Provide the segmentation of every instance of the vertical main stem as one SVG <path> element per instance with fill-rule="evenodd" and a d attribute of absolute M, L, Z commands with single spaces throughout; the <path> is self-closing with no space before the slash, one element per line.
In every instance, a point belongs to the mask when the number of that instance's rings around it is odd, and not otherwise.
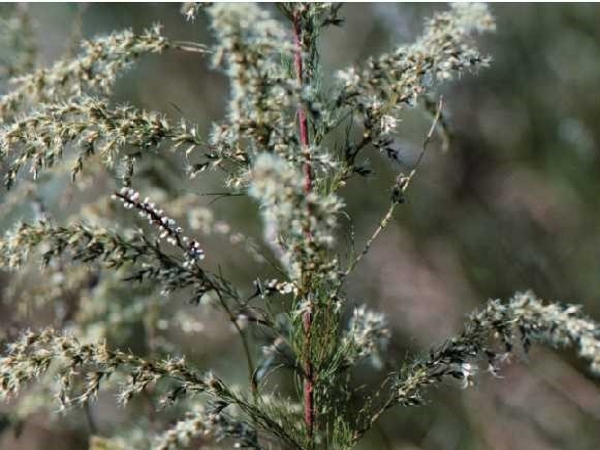
<path fill-rule="evenodd" d="M 305 158 L 303 169 L 304 177 L 305 181 L 304 188 L 307 194 L 312 190 L 312 177 L 311 156 L 309 147 L 308 122 L 305 110 L 302 106 L 298 106 L 298 114 L 300 138 L 303 154 Z M 294 17 L 294 42 L 295 46 L 294 63 L 298 82 L 302 87 L 303 79 L 302 45 L 300 38 L 301 35 L 300 22 L 297 12 Z"/>
<path fill-rule="evenodd" d="M 311 358 L 311 335 L 313 307 L 312 300 L 309 298 L 308 306 L 302 317 L 305 336 L 304 347 L 304 381 L 303 385 L 304 409 L 304 417 L 307 429 L 307 435 L 312 443 L 314 424 L 314 379 L 313 368 Z M 300 105 L 297 112 L 299 124 L 300 141 L 304 158 L 303 170 L 304 178 L 304 189 L 306 196 L 311 192 L 313 183 L 312 174 L 311 159 L 307 117 L 304 108 Z M 303 79 L 303 68 L 301 34 L 301 22 L 298 11 L 293 16 L 295 54 L 294 55 L 294 64 L 298 82 L 302 87 Z M 306 228 L 305 232 L 308 242 L 312 241 L 312 237 L 310 228 Z M 310 274 L 305 274 L 304 285 L 308 285 Z M 308 291 L 303 293 L 307 295 Z"/>

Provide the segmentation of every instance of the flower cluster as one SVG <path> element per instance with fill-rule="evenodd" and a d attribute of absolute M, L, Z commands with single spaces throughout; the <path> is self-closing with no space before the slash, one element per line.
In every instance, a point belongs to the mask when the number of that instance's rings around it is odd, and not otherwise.
<path fill-rule="evenodd" d="M 270 244 L 286 267 L 292 279 L 297 279 L 301 273 L 302 265 L 310 261 L 317 264 L 321 252 L 331 247 L 334 241 L 334 233 L 337 223 L 337 217 L 343 206 L 341 200 L 335 195 L 318 196 L 314 194 L 305 195 L 303 176 L 292 164 L 273 154 L 261 153 L 257 158 L 252 168 L 249 194 L 260 202 L 265 224 L 265 241 Z M 303 245 L 308 235 L 310 235 L 310 246 Z"/>
<path fill-rule="evenodd" d="M 180 448 L 185 448 L 189 447 L 193 440 L 200 437 L 205 438 L 210 437 L 212 431 L 203 408 L 200 407 L 192 411 L 189 411 L 184 419 L 180 420 L 171 428 L 164 432 L 156 438 L 153 446 L 153 450 L 176 450 Z"/>
<path fill-rule="evenodd" d="M 522 293 L 517 293 L 505 308 L 511 312 L 519 324 L 524 346 L 527 350 L 532 341 L 538 341 L 559 348 L 573 345 L 577 347 L 579 356 L 589 361 L 591 372 L 600 376 L 600 324 L 597 323 L 582 315 L 580 305 L 543 304 L 531 291 Z M 502 306 L 496 303 L 495 307 L 502 312 Z"/>
<path fill-rule="evenodd" d="M 365 358 L 369 358 L 372 364 L 377 368 L 382 368 L 382 352 L 385 351 L 387 344 L 391 336 L 390 331 L 387 326 L 387 322 L 383 314 L 370 311 L 363 305 L 355 309 L 351 318 L 348 329 L 343 339 L 345 344 L 351 349 L 348 354 L 349 362 L 353 364 Z"/>
<path fill-rule="evenodd" d="M 108 350 L 105 344 L 83 344 L 72 336 L 59 334 L 50 328 L 38 333 L 30 332 L 23 333 L 19 340 L 9 345 L 6 351 L 0 359 L 0 398 L 4 399 L 18 393 L 24 384 L 44 374 L 50 368 L 51 362 L 63 365 L 61 389 L 56 396 L 63 407 L 92 400 L 97 396 L 102 383 L 116 371 L 125 371 L 133 375 L 122 387 L 119 397 L 124 404 L 135 394 L 140 392 L 149 384 L 158 382 L 161 378 L 171 378 L 190 391 L 213 392 L 218 384 L 213 381 L 214 377 L 210 375 L 200 375 L 186 365 L 184 361 L 177 359 L 161 361 L 148 361 L 123 352 Z M 86 373 L 83 389 L 74 397 L 71 391 L 73 384 L 71 379 L 82 372 Z M 177 394 L 172 392 L 166 396 Z"/>
<path fill-rule="evenodd" d="M 387 401 L 364 414 L 362 426 L 355 435 L 358 440 L 373 424 L 380 416 L 382 412 L 395 405 L 411 406 L 424 404 L 423 391 L 427 388 L 452 378 L 460 381 L 463 388 L 473 385 L 478 374 L 486 372 L 497 378 L 502 363 L 508 362 L 510 355 L 515 352 L 515 345 L 520 341 L 526 352 L 533 341 L 548 344 L 554 347 L 576 346 L 580 356 L 590 361 L 590 368 L 593 373 L 599 374 L 600 362 L 600 324 L 581 315 L 577 307 L 555 303 L 545 304 L 530 291 L 523 293 L 517 293 L 507 302 L 491 299 L 484 308 L 471 315 L 461 334 L 448 340 L 439 347 L 431 350 L 428 356 L 402 368 Z M 485 361 L 486 370 L 481 370 L 479 366 L 480 361 Z M 498 343 L 502 346 L 498 350 Z"/>
<path fill-rule="evenodd" d="M 134 209 L 138 211 L 139 215 L 147 220 L 160 231 L 159 238 L 167 240 L 170 244 L 178 247 L 184 250 L 187 258 L 185 265 L 190 265 L 198 261 L 203 260 L 205 256 L 199 242 L 182 234 L 183 229 L 177 225 L 175 220 L 167 216 L 164 210 L 158 208 L 156 204 L 151 202 L 149 197 L 140 202 L 140 194 L 131 188 L 123 187 L 120 192 L 113 194 L 113 198 L 121 200 L 126 209 Z"/>
<path fill-rule="evenodd" d="M 487 365 L 487 372 L 497 376 L 499 364 L 508 360 L 507 355 L 514 351 L 515 344 L 519 339 L 515 336 L 520 333 L 520 340 L 526 351 L 533 341 L 545 343 L 558 348 L 570 345 L 576 346 L 581 357 L 590 361 L 590 368 L 593 373 L 600 374 L 600 325 L 581 315 L 578 307 L 558 304 L 545 304 L 531 292 L 517 293 L 507 303 L 491 300 L 484 309 L 472 314 L 461 335 L 448 341 L 438 349 L 432 351 L 429 359 L 415 364 L 397 384 L 397 401 L 403 404 L 421 403 L 420 391 L 427 386 L 438 382 L 448 376 L 460 379 L 465 387 L 471 385 L 477 372 L 477 361 L 483 359 Z M 504 347 L 499 353 L 490 340 L 491 335 L 497 336 Z"/>
<path fill-rule="evenodd" d="M 194 21 L 197 17 L 198 12 L 202 5 L 201 3 L 197 2 L 184 2 L 181 7 L 180 11 L 188 21 Z"/>
<path fill-rule="evenodd" d="M 448 80 L 468 70 L 486 66 L 490 59 L 480 55 L 470 38 L 472 34 L 495 30 L 493 19 L 485 4 L 451 4 L 451 11 L 435 14 L 433 18 L 427 21 L 423 35 L 413 44 L 398 47 L 395 51 L 368 60 L 366 66 L 360 70 L 353 67 L 337 73 L 341 88 L 340 101 L 361 112 L 365 128 L 366 142 L 371 142 L 383 149 L 389 141 L 388 134 L 396 128 L 393 119 L 404 106 L 415 104 L 418 98 L 433 87 L 436 82 Z"/>
<path fill-rule="evenodd" d="M 157 438 L 152 448 L 154 450 L 176 450 L 182 448 L 188 448 L 194 440 L 200 438 L 204 441 L 220 441 L 225 438 L 232 439 L 234 448 L 250 448 L 260 450 L 257 432 L 248 423 L 240 421 L 221 411 L 222 405 L 217 403 L 208 408 L 197 407 L 192 411 L 188 412 L 185 418 L 179 421 L 171 428 Z"/>
<path fill-rule="evenodd" d="M 118 73 L 128 67 L 142 55 L 161 52 L 169 46 L 169 42 L 161 33 L 159 25 L 135 35 L 130 29 L 110 35 L 83 42 L 81 54 L 75 59 L 60 60 L 49 68 L 43 68 L 31 74 L 11 79 L 13 87 L 9 93 L 0 98 L 0 124 L 11 114 L 22 109 L 24 105 L 30 105 L 60 98 L 79 96 L 86 92 L 94 92 L 109 93 Z"/>
<path fill-rule="evenodd" d="M 276 279 L 271 279 L 264 281 L 258 280 L 254 283 L 257 289 L 257 294 L 264 298 L 277 294 L 285 295 L 297 292 L 297 287 L 292 283 L 285 281 L 280 281 Z"/>
<path fill-rule="evenodd" d="M 145 150 L 158 146 L 167 140 L 176 146 L 186 144 L 193 147 L 202 144 L 194 128 L 183 123 L 179 126 L 173 126 L 161 115 L 138 110 L 127 106 L 112 108 L 104 101 L 96 98 L 85 96 L 76 100 L 58 103 L 39 104 L 33 112 L 0 129 L 0 156 L 6 157 L 11 162 L 4 183 L 9 187 L 13 185 L 20 170 L 27 164 L 31 164 L 31 171 L 36 179 L 41 170 L 55 165 L 62 157 L 64 149 L 69 143 L 80 148 L 72 174 L 73 178 L 82 171 L 85 160 L 98 152 L 108 166 L 112 165 L 123 146 L 129 145 Z"/>
<path fill-rule="evenodd" d="M 283 67 L 278 62 L 284 54 L 292 52 L 293 48 L 289 35 L 280 22 L 274 19 L 268 11 L 252 4 L 223 5 L 215 3 L 206 9 L 219 42 L 214 49 L 214 66 L 224 65 L 231 84 L 231 95 L 227 123 L 215 126 L 211 135 L 211 145 L 221 149 L 221 155 L 238 163 L 243 161 L 247 164 L 252 153 L 262 151 L 274 151 L 287 158 L 298 158 L 294 149 L 297 145 L 296 128 L 293 111 L 299 102 L 300 90 L 295 80 L 290 78 Z M 241 142 L 243 138 L 250 139 L 252 145 L 242 150 Z"/>
<path fill-rule="evenodd" d="M 19 393 L 25 384 L 46 374 L 52 365 L 59 368 L 60 378 L 60 389 L 55 396 L 63 408 L 95 400 L 100 390 L 110 377 L 118 373 L 129 375 L 121 385 L 118 396 L 120 403 L 125 404 L 148 387 L 167 380 L 161 400 L 161 404 L 170 404 L 184 395 L 203 393 L 213 400 L 206 411 L 207 425 L 220 434 L 215 438 L 232 437 L 245 447 L 256 448 L 256 432 L 247 423 L 238 421 L 223 411 L 233 405 L 248 414 L 253 414 L 259 419 L 258 424 L 289 442 L 295 443 L 292 437 L 267 414 L 261 411 L 234 392 L 221 380 L 211 373 L 202 374 L 193 369 L 181 357 L 162 360 L 144 359 L 125 352 L 109 350 L 105 343 L 82 343 L 73 336 L 61 333 L 50 328 L 39 332 L 25 331 L 19 339 L 9 345 L 0 358 L 0 399 L 4 400 Z M 81 389 L 75 393 L 76 379 L 81 382 Z"/>
<path fill-rule="evenodd" d="M 222 297 L 238 298 L 238 294 L 233 287 L 219 276 L 208 273 L 195 263 L 200 254 L 200 249 L 192 248 L 192 254 L 182 263 L 177 259 L 165 253 L 155 244 L 151 243 L 139 234 L 132 236 L 123 236 L 106 230 L 78 224 L 67 227 L 55 227 L 44 221 L 36 224 L 22 224 L 16 230 L 0 240 L 0 267 L 14 270 L 22 267 L 31 251 L 42 244 L 46 244 L 42 259 L 46 265 L 63 255 L 70 256 L 72 260 L 85 262 L 100 261 L 107 267 L 115 270 L 125 266 L 132 266 L 133 270 L 126 279 L 130 281 L 147 281 L 158 282 L 165 293 L 186 289 L 193 291 L 189 302 L 199 303 L 208 292 L 218 292 Z M 183 246 L 182 250 L 187 252 L 187 248 Z"/>

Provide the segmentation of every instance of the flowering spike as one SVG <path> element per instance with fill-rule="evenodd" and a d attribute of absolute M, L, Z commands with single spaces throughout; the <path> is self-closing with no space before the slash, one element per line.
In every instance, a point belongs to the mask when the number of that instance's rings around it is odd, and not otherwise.
<path fill-rule="evenodd" d="M 136 209 L 142 218 L 148 219 L 149 223 L 157 228 L 159 232 L 159 239 L 165 239 L 170 244 L 178 247 L 185 251 L 186 260 L 185 265 L 191 265 L 198 261 L 203 260 L 205 256 L 204 252 L 199 243 L 195 240 L 182 235 L 183 229 L 177 225 L 175 220 L 167 216 L 164 210 L 158 208 L 155 203 L 151 203 L 149 198 L 145 197 L 144 201 L 140 203 L 140 193 L 131 188 L 127 187 L 123 187 L 119 192 L 113 194 L 113 198 L 119 199 L 123 204 L 126 209 Z"/>

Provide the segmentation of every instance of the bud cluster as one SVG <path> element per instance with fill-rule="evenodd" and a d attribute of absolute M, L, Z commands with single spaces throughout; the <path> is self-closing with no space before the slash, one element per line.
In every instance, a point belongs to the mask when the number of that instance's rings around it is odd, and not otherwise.
<path fill-rule="evenodd" d="M 204 252 L 198 241 L 183 235 L 183 229 L 161 209 L 147 197 L 142 201 L 140 201 L 140 193 L 129 187 L 123 187 L 120 191 L 114 194 L 113 198 L 121 200 L 126 209 L 133 209 L 137 210 L 140 216 L 148 220 L 150 224 L 158 228 L 160 232 L 159 238 L 167 240 L 172 245 L 179 247 L 185 251 L 187 259 L 186 264 L 191 265 L 193 262 L 203 260 L 205 256 Z"/>

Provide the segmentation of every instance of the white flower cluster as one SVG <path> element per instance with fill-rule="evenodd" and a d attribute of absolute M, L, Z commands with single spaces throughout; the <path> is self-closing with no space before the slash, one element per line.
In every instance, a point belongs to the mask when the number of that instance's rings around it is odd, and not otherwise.
<path fill-rule="evenodd" d="M 582 315 L 578 305 L 543 304 L 531 291 L 516 293 L 508 306 L 518 320 L 523 321 L 522 330 L 528 335 L 526 345 L 529 345 L 529 340 L 538 340 L 545 341 L 556 347 L 565 347 L 569 345 L 577 345 L 580 357 L 590 361 L 590 370 L 595 374 L 600 374 L 600 327 L 597 323 Z"/>
<path fill-rule="evenodd" d="M 225 129 L 215 130 L 210 143 L 216 147 L 228 146 L 241 138 L 251 138 L 259 147 L 274 149 L 280 152 L 289 153 L 289 143 L 296 132 L 294 117 L 288 113 L 295 107 L 297 101 L 293 95 L 299 95 L 299 86 L 295 79 L 289 78 L 279 63 L 282 54 L 290 54 L 294 49 L 291 39 L 281 22 L 275 19 L 268 10 L 254 4 L 214 4 L 206 9 L 219 43 L 213 51 L 215 66 L 224 66 L 231 83 L 231 96 L 229 104 L 228 124 Z M 235 159 L 240 155 L 229 155 Z"/>
<path fill-rule="evenodd" d="M 123 187 L 119 192 L 114 194 L 113 198 L 121 200 L 126 209 L 136 209 L 141 217 L 148 219 L 149 223 L 155 226 L 159 229 L 160 233 L 159 237 L 166 240 L 172 245 L 177 246 L 185 250 L 187 259 L 186 264 L 190 265 L 194 262 L 204 259 L 205 255 L 198 241 L 182 235 L 183 229 L 179 227 L 174 219 L 168 217 L 163 209 L 159 209 L 155 203 L 151 203 L 148 197 L 140 201 L 140 193 L 129 187 Z"/>
<path fill-rule="evenodd" d="M 148 112 L 128 106 L 110 106 L 105 100 L 85 95 L 62 102 L 40 103 L 32 111 L 9 124 L 0 127 L 0 155 L 8 164 L 8 170 L 5 175 L 5 183 L 8 188 L 16 181 L 18 173 L 28 165 L 35 180 L 41 171 L 57 165 L 63 158 L 63 154 L 69 148 L 77 151 L 77 157 L 71 171 L 73 179 L 83 170 L 84 164 L 94 154 L 101 155 L 104 165 L 111 166 L 118 162 L 133 167 L 133 159 L 119 154 L 126 145 L 146 150 L 157 147 L 164 142 L 172 142 L 175 148 L 181 145 L 188 145 L 192 148 L 202 144 L 194 127 L 182 123 L 178 126 L 170 124 L 163 115 L 153 112 Z M 125 168 L 125 174 L 130 170 Z"/>
<path fill-rule="evenodd" d="M 302 257 L 305 261 L 314 257 L 322 250 L 330 247 L 334 240 L 334 233 L 337 222 L 337 216 L 343 205 L 336 195 L 318 195 L 312 192 L 307 195 L 304 191 L 304 180 L 302 174 L 291 163 L 276 155 L 268 153 L 261 153 L 254 162 L 249 190 L 250 195 L 260 201 L 265 224 L 265 240 L 275 248 L 292 279 L 296 279 L 300 272 L 299 262 Z M 307 245 L 307 235 L 309 235 L 311 245 Z M 304 252 L 300 256 L 300 249 Z"/>
<path fill-rule="evenodd" d="M 160 26 L 156 25 L 140 34 L 134 34 L 130 29 L 82 42 L 82 52 L 74 59 L 58 60 L 52 67 L 39 69 L 33 73 L 11 79 L 12 88 L 9 93 L 0 97 L 0 124 L 25 104 L 34 104 L 58 98 L 78 97 L 85 93 L 98 92 L 105 94 L 110 93 L 117 77 L 122 71 L 128 68 L 143 55 L 160 53 L 170 46 L 168 39 L 162 36 Z"/>
<path fill-rule="evenodd" d="M 465 389 L 474 385 L 475 381 L 475 376 L 479 370 L 477 366 L 469 362 L 464 362 L 459 365 L 458 373 L 462 380 L 461 387 Z"/>
<path fill-rule="evenodd" d="M 368 310 L 362 305 L 356 308 L 350 321 L 349 328 L 344 339 L 345 343 L 354 349 L 352 360 L 349 362 L 356 362 L 365 358 L 369 358 L 374 367 L 381 368 L 383 364 L 381 360 L 381 353 L 386 347 L 391 335 L 390 331 L 387 326 L 387 320 L 383 314 Z"/>
<path fill-rule="evenodd" d="M 337 72 L 337 78 L 341 93 L 341 100 L 351 107 L 363 111 L 362 118 L 368 135 L 374 143 L 394 131 L 397 115 L 405 106 L 414 106 L 419 98 L 437 83 L 454 78 L 469 70 L 485 67 L 490 59 L 480 55 L 472 40 L 473 35 L 486 31 L 493 31 L 495 27 L 493 18 L 484 4 L 453 4 L 449 11 L 436 14 L 426 22 L 424 33 L 412 44 L 399 46 L 393 51 L 368 60 L 361 69 L 353 67 Z"/>
<path fill-rule="evenodd" d="M 208 438 L 213 431 L 211 425 L 206 416 L 204 409 L 199 405 L 195 405 L 194 409 L 186 414 L 185 418 L 179 421 L 171 428 L 157 437 L 153 447 L 154 450 L 171 450 L 189 447 L 192 442 L 199 437 Z"/>
<path fill-rule="evenodd" d="M 396 130 L 397 124 L 397 120 L 394 116 L 390 115 L 383 115 L 381 118 L 381 122 L 380 126 L 382 134 L 386 135 L 391 134 Z"/>
<path fill-rule="evenodd" d="M 355 67 L 351 67 L 345 70 L 340 70 L 336 72 L 336 78 L 342 83 L 344 87 L 349 88 L 355 87 L 359 84 L 360 80 L 360 76 L 357 72 Z"/>
<path fill-rule="evenodd" d="M 277 293 L 282 295 L 286 295 L 292 293 L 297 293 L 297 287 L 293 283 L 284 281 L 280 281 L 276 279 L 272 279 L 259 284 L 258 288 L 261 296 L 263 298 L 273 295 Z"/>
<path fill-rule="evenodd" d="M 198 2 L 184 2 L 181 7 L 180 11 L 186 19 L 188 21 L 194 21 L 197 17 L 199 9 L 202 7 L 202 4 Z"/>

